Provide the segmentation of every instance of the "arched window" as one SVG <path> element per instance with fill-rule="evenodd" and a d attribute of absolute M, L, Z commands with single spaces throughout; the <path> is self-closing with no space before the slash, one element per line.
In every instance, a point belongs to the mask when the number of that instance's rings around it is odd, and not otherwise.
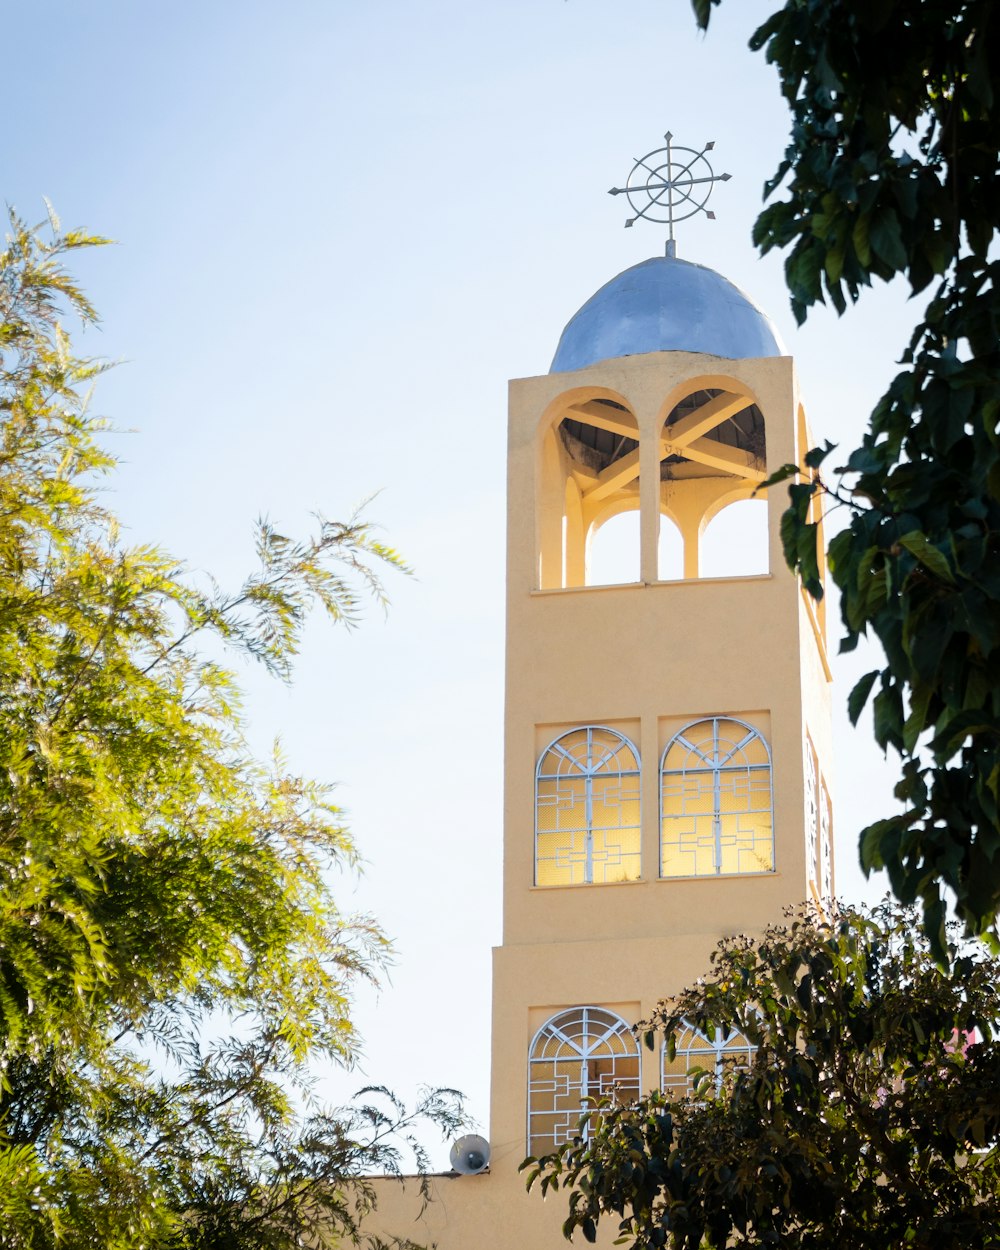
<path fill-rule="evenodd" d="M 830 795 L 825 782 L 821 779 L 820 786 L 820 893 L 822 898 L 831 900 L 833 893 L 832 815 Z"/>
<path fill-rule="evenodd" d="M 621 395 L 604 388 L 575 388 L 556 399 L 543 416 L 537 465 L 535 516 L 540 589 L 639 581 L 638 523 L 640 466 L 638 422 Z M 612 525 L 598 540 L 589 576 L 587 552 L 604 521 L 618 513 L 634 513 L 634 526 L 629 542 L 627 526 Z"/>
<path fill-rule="evenodd" d="M 548 1021 L 537 1033 L 529 1050 L 528 1132 L 528 1153 L 537 1156 L 549 1152 L 580 1133 L 579 1120 L 590 1104 L 585 1101 L 609 1098 L 624 1104 L 637 1099 L 639 1092 L 639 1044 L 624 1020 L 613 1012 L 592 1005 L 565 1010 Z"/>
<path fill-rule="evenodd" d="M 567 732 L 550 744 L 540 758 L 536 773 L 536 832 L 535 883 L 541 886 L 618 882 L 637 879 L 640 874 L 640 795 L 638 757 L 635 747 L 618 731 L 598 726 L 586 726 Z"/>
<path fill-rule="evenodd" d="M 819 875 L 817 871 L 820 828 L 820 802 L 818 768 L 816 753 L 810 737 L 806 732 L 804 744 L 805 780 L 806 877 L 808 886 L 813 890 L 818 890 Z"/>
<path fill-rule="evenodd" d="M 770 751 L 763 737 L 751 726 L 731 718 L 714 717 L 689 724 L 669 742 L 663 756 L 661 770 L 661 877 L 689 877 L 774 871 L 774 850 Z"/>
<path fill-rule="evenodd" d="M 725 1071 L 738 1066 L 749 1067 L 756 1049 L 741 1033 L 734 1031 L 724 1035 L 718 1030 L 712 1039 L 687 1024 L 676 1036 L 674 1054 L 671 1059 L 666 1042 L 661 1049 L 661 1088 L 664 1093 L 676 1093 L 682 1096 L 691 1093 L 703 1073 L 713 1077 L 713 1090 L 719 1090 Z"/>
<path fill-rule="evenodd" d="M 767 478 L 765 419 L 753 398 L 734 381 L 731 389 L 714 386 L 689 392 L 673 404 L 662 425 L 660 443 L 660 511 L 670 513 L 682 534 L 684 578 L 743 576 L 767 571 L 767 505 L 763 497 Z M 759 524 L 749 526 L 749 532 L 760 532 L 760 539 L 750 550 L 762 549 L 754 564 L 746 564 L 747 518 L 738 514 L 746 509 Z M 675 575 L 664 571 L 661 561 L 660 580 L 666 580 Z M 721 509 L 726 519 L 716 521 Z"/>

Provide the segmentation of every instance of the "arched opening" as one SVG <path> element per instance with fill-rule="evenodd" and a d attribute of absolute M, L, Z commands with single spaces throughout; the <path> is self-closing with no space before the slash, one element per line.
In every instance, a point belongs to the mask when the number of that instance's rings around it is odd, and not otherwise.
<path fill-rule="evenodd" d="M 638 582 L 640 578 L 640 515 L 638 509 L 616 513 L 605 521 L 594 523 L 588 537 L 586 568 L 586 584 L 594 586 Z"/>
<path fill-rule="evenodd" d="M 700 574 L 704 577 L 732 577 L 762 575 L 769 573 L 768 520 L 767 500 L 763 498 L 741 499 L 723 507 L 708 523 L 701 535 L 700 548 Z"/>
<path fill-rule="evenodd" d="M 638 581 L 639 433 L 635 416 L 613 391 L 590 389 L 567 393 L 547 412 L 541 437 L 536 496 L 536 529 L 540 589 Z M 635 512 L 634 530 L 618 516 Z"/>
<path fill-rule="evenodd" d="M 660 445 L 660 506 L 675 519 L 682 538 L 684 579 L 725 575 L 716 571 L 717 561 L 714 552 L 706 567 L 703 534 L 710 518 L 733 499 L 746 499 L 766 478 L 766 444 L 764 418 L 752 396 L 733 384 L 732 389 L 718 384 L 725 379 L 711 379 L 717 384 L 692 390 L 671 405 L 663 423 Z M 748 570 L 737 565 L 737 573 L 745 574 Z"/>

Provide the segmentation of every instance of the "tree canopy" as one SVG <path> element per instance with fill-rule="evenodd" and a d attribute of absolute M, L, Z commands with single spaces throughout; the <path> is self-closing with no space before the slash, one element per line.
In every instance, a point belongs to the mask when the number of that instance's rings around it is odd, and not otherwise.
<path fill-rule="evenodd" d="M 840 314 L 876 279 L 901 278 L 928 301 L 901 356 L 902 368 L 875 406 L 861 446 L 839 454 L 842 466 L 828 472 L 829 445 L 807 457 L 812 476 L 794 483 L 783 529 L 787 557 L 817 595 L 816 533 L 808 505 L 817 491 L 846 510 L 847 524 L 830 542 L 827 561 L 841 596 L 844 651 L 869 632 L 881 643 L 885 664 L 860 679 L 849 699 L 854 721 L 871 698 L 876 741 L 901 756 L 900 811 L 873 822 L 860 836 L 864 869 L 886 868 L 895 894 L 905 902 L 920 900 L 928 935 L 943 956 L 947 890 L 968 932 L 995 936 L 1000 899 L 1000 538 L 1000 267 L 992 246 L 1000 216 L 1000 101 L 993 70 L 1000 57 L 1000 16 L 991 0 L 789 0 L 755 32 L 750 45 L 775 65 L 792 118 L 785 158 L 764 191 L 771 201 L 757 220 L 754 237 L 761 250 L 786 249 L 785 274 L 798 321 L 827 299 Z M 706 28 L 717 0 L 692 0 L 699 23 Z"/>
<path fill-rule="evenodd" d="M 755 1048 L 749 1061 L 722 1063 L 720 1072 L 693 1069 L 686 1093 L 653 1093 L 629 1106 L 603 1104 L 588 1114 L 582 1134 L 552 1155 L 522 1165 L 542 1190 L 571 1189 L 565 1232 L 594 1241 L 599 1221 L 611 1222 L 620 1244 L 637 1249 L 695 1250 L 769 1246 L 806 1250 L 868 1250 L 872 1247 L 909 1246 L 917 1250 L 983 1250 L 1000 1242 L 1000 1045 L 993 1034 L 1000 1015 L 1000 962 L 977 943 L 972 951 L 955 953 L 954 976 L 942 971 L 908 911 L 887 906 L 870 915 L 848 911 L 827 920 L 802 910 L 757 938 L 729 937 L 719 942 L 708 977 L 658 1007 L 643 1029 L 647 1046 L 674 1048 L 691 1027 L 708 1039 L 727 1039 L 735 1030 Z"/>
<path fill-rule="evenodd" d="M 383 1092 L 340 1114 L 318 1104 L 309 1081 L 311 1058 L 351 1063 L 358 1045 L 349 1010 L 352 983 L 377 977 L 389 953 L 386 938 L 372 918 L 342 914 L 331 891 L 331 871 L 356 865 L 356 850 L 326 787 L 296 775 L 281 758 L 260 762 L 247 747 L 235 679 L 201 644 L 210 636 L 286 677 L 310 606 L 348 625 L 358 617 L 366 594 L 384 599 L 378 568 L 404 567 L 360 516 L 343 523 L 320 519 L 314 536 L 296 541 L 263 522 L 257 530 L 258 567 L 235 592 L 199 587 L 172 556 L 152 546 L 126 544 L 96 488 L 115 465 L 85 400 L 104 364 L 76 356 L 60 320 L 70 313 L 92 322 L 97 314 L 64 268 L 67 254 L 103 240 L 51 224 L 51 237 L 13 216 L 0 263 L 0 1106 L 0 1245 L 16 1247 L 296 1247 L 319 1219 L 339 1238 L 354 1241 L 373 1194 L 363 1175 L 399 1164 L 400 1136 L 412 1138 L 414 1118 Z M 451 1128 L 458 1104 L 438 1091 L 416 1110 Z"/>

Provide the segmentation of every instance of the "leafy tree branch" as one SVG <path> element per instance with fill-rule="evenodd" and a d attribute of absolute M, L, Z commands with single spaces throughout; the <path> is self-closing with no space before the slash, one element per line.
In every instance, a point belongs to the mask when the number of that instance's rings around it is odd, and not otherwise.
<path fill-rule="evenodd" d="M 896 897 L 921 904 L 925 928 L 940 959 L 944 957 L 947 894 L 968 932 L 996 941 L 1000 891 L 1000 379 L 1000 266 L 992 248 L 1000 215 L 1000 103 L 992 71 L 1000 56 L 1000 23 L 992 0 L 827 0 L 789 0 L 755 32 L 750 43 L 774 65 L 792 118 L 789 143 L 753 232 L 761 252 L 782 249 L 793 312 L 801 323 L 816 304 L 828 301 L 841 314 L 875 281 L 906 280 L 913 295 L 930 294 L 901 358 L 902 369 L 873 409 L 862 445 L 846 454 L 836 498 L 853 504 L 845 528 L 828 545 L 829 568 L 841 595 L 844 650 L 869 633 L 881 644 L 885 664 L 859 681 L 848 702 L 854 721 L 871 700 L 877 742 L 902 760 L 896 795 L 903 807 L 862 831 L 859 850 L 864 869 L 886 868 Z M 816 594 L 814 494 L 830 488 L 823 477 L 795 481 L 782 531 L 787 559 Z M 707 29 L 716 0 L 692 0 L 698 22 Z M 808 459 L 812 471 L 821 468 L 830 447 Z"/>
<path fill-rule="evenodd" d="M 315 535 L 294 540 L 263 520 L 257 527 L 258 568 L 235 590 L 197 587 L 174 558 L 153 545 L 125 545 L 114 517 L 98 500 L 97 485 L 116 466 L 101 441 L 106 425 L 88 412 L 88 389 L 107 365 L 76 356 L 60 319 L 68 313 L 93 323 L 97 313 L 64 267 L 67 255 L 104 240 L 61 230 L 53 214 L 48 235 L 11 215 L 0 278 L 0 1245 L 19 1247 L 290 1248 L 313 1236 L 318 1224 L 346 1243 L 364 1243 L 363 1217 L 374 1201 L 370 1172 L 398 1169 L 420 1122 L 452 1131 L 461 1119 L 460 1099 L 450 1091 L 430 1092 L 411 1113 L 392 1100 L 377 1116 L 366 1101 L 339 1113 L 321 1107 L 311 1086 L 310 1061 L 323 1057 L 350 1066 L 358 1046 L 349 1006 L 358 979 L 378 980 L 391 952 L 373 918 L 342 913 L 329 885 L 334 867 L 356 868 L 357 851 L 326 786 L 295 775 L 284 759 L 258 761 L 244 738 L 239 689 L 232 674 L 199 649 L 209 636 L 287 680 L 307 615 L 317 605 L 337 624 L 356 624 L 366 600 L 385 605 L 382 571 L 406 568 L 360 514 L 340 523 L 318 517 Z"/>
<path fill-rule="evenodd" d="M 847 910 L 826 918 L 802 909 L 757 937 L 722 938 L 707 977 L 661 1005 L 640 1029 L 649 1048 L 664 1048 L 671 1059 L 692 1027 L 706 1038 L 724 1040 L 737 1033 L 754 1049 L 747 1059 L 722 1059 L 719 1072 L 691 1069 L 688 1089 L 652 1093 L 632 1105 L 598 1104 L 589 1112 L 579 1134 L 552 1155 L 524 1162 L 529 1185 L 570 1191 L 564 1233 L 595 1241 L 600 1224 L 610 1223 L 618 1243 L 639 1250 L 726 1250 L 773 1245 L 800 1250 L 855 1250 L 894 1245 L 940 1250 L 993 1246 L 1000 1235 L 1000 1176 L 998 1168 L 1000 1048 L 994 1035 L 1000 1014 L 1000 965 L 979 943 L 970 951 L 952 947 L 953 975 L 943 971 L 908 911 L 886 904 L 872 913 Z"/>

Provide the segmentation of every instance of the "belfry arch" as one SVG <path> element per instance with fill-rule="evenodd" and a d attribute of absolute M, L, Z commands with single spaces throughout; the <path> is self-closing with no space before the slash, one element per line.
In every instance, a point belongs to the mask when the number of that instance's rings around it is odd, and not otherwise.
<path fill-rule="evenodd" d="M 536 540 L 538 552 L 538 589 L 577 588 L 587 583 L 587 557 L 589 537 L 614 515 L 639 510 L 639 425 L 624 396 L 605 388 L 583 388 L 560 395 L 550 406 L 540 422 L 536 496 Z"/>
<path fill-rule="evenodd" d="M 701 554 L 702 538 L 709 523 L 724 509 L 735 502 L 767 497 L 761 487 L 767 475 L 765 419 L 751 391 L 731 378 L 690 379 L 665 401 L 659 437 L 660 492 L 659 511 L 679 528 L 683 549 L 683 578 L 690 581 L 703 575 Z"/>
<path fill-rule="evenodd" d="M 619 562 L 629 573 L 611 579 L 613 583 L 640 580 L 638 548 L 642 511 L 651 505 L 657 512 L 654 530 L 658 546 L 661 518 L 677 526 L 683 549 L 680 577 L 689 581 L 702 576 L 700 553 L 703 532 L 720 511 L 736 501 L 767 499 L 761 485 L 768 475 L 764 416 L 753 394 L 734 378 L 712 377 L 691 379 L 673 392 L 641 422 L 625 394 L 606 388 L 578 388 L 558 396 L 545 411 L 539 425 L 535 518 L 539 589 L 571 589 L 605 580 L 589 576 L 589 555 L 594 536 L 611 519 L 634 512 L 640 521 L 633 531 L 636 549 Z M 642 463 L 656 463 L 655 501 L 650 505 L 642 483 Z M 662 567 L 657 556 L 655 580 L 675 580 L 677 569 Z M 760 563 L 768 569 L 766 544 Z"/>

